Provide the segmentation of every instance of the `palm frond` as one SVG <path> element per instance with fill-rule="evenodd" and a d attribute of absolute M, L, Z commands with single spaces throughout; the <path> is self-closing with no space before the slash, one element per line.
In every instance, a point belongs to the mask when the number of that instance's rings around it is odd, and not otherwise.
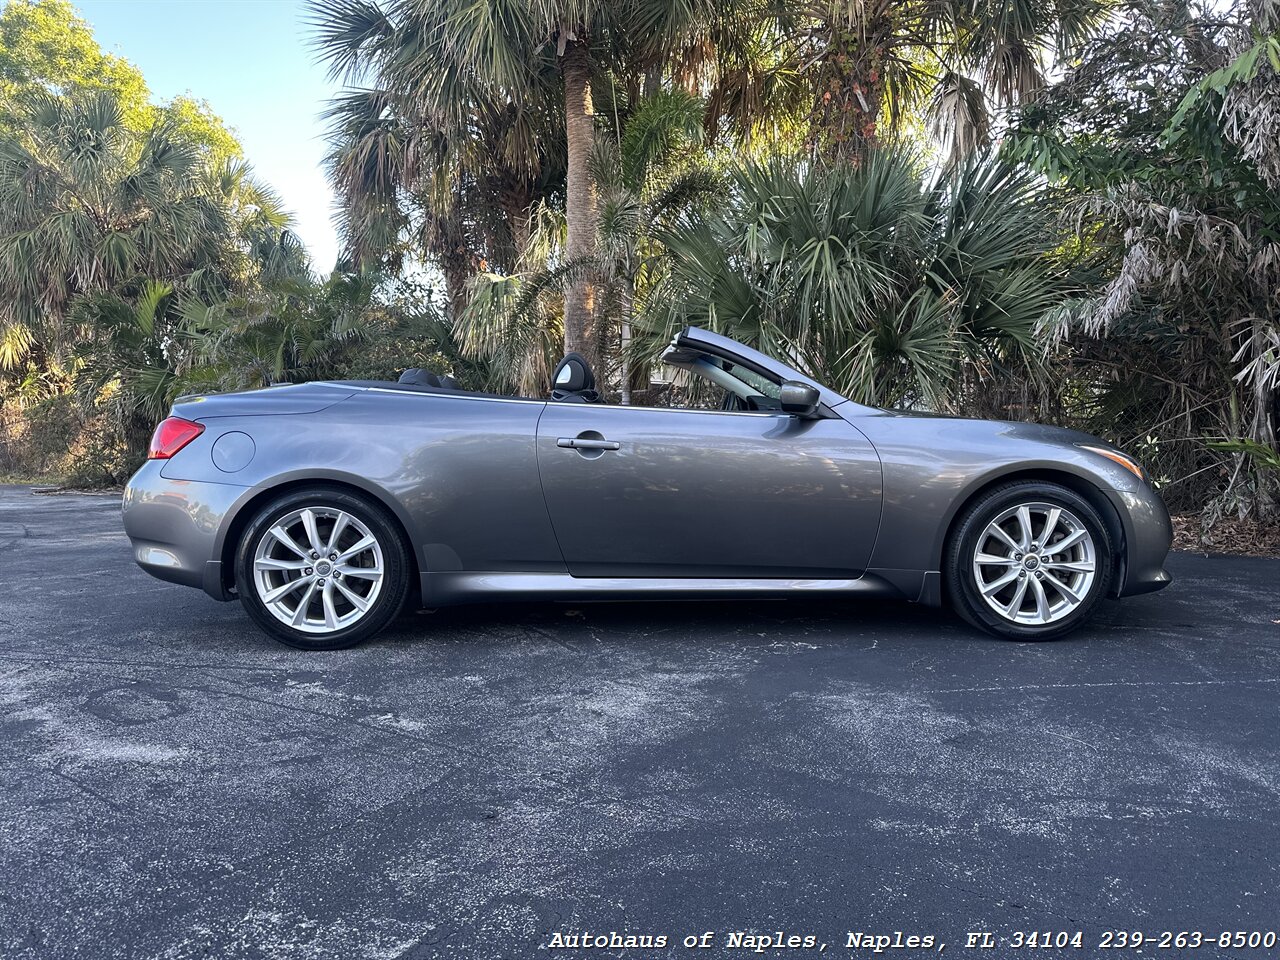
<path fill-rule="evenodd" d="M 373 0 L 313 0 L 307 7 L 306 22 L 313 35 L 313 43 L 321 62 L 327 64 L 330 79 L 352 78 L 359 73 L 368 54 L 388 41 L 393 32 L 392 22 L 379 4 Z"/>
<path fill-rule="evenodd" d="M 620 156 L 622 174 L 625 182 L 634 187 L 642 183 L 651 170 L 663 163 L 672 151 L 701 143 L 703 139 L 705 106 L 701 99 L 683 90 L 662 91 L 644 100 L 628 119 L 621 143 Z"/>
<path fill-rule="evenodd" d="M 665 271 L 644 300 L 642 329 L 666 329 L 688 323 L 706 325 L 793 359 L 847 394 L 870 404 L 922 404 L 938 409 L 949 405 L 963 363 L 986 363 L 992 349 L 1015 356 L 1029 352 L 1037 324 L 1072 288 L 1050 255 L 1055 210 L 1030 179 L 989 158 L 972 158 L 951 174 L 926 182 L 918 160 L 905 152 L 881 151 L 868 154 L 859 166 L 824 170 L 799 162 L 750 165 L 734 178 L 727 201 L 657 233 L 667 252 Z"/>

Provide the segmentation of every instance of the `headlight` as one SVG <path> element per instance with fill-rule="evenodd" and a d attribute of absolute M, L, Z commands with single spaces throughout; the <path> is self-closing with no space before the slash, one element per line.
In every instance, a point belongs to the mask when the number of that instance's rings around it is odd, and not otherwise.
<path fill-rule="evenodd" d="M 1113 450 L 1101 447 L 1082 444 L 1078 444 L 1081 448 L 1105 457 L 1120 465 L 1134 474 L 1141 480 L 1146 480 L 1145 473 L 1140 465 L 1134 460 L 1125 455 Z"/>

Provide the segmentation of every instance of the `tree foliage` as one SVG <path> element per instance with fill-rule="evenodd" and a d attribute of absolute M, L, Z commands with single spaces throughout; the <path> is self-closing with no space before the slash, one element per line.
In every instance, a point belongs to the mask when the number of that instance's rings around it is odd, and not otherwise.
<path fill-rule="evenodd" d="M 264 386 L 281 381 L 343 376 L 393 378 L 405 364 L 468 372 L 481 367 L 463 362 L 426 290 L 370 272 L 339 271 L 317 282 L 275 193 L 256 178 L 230 133 L 204 102 L 188 96 L 153 105 L 142 76 L 129 62 L 100 51 L 88 27 L 63 0 L 14 0 L 0 14 L 0 395 L 7 423 L 25 424 L 21 437 L 0 436 L 7 463 L 19 447 L 40 470 L 59 463 L 82 482 L 119 482 L 137 464 L 153 426 L 179 393 Z"/>
<path fill-rule="evenodd" d="M 1065 221 L 1088 248 L 1098 281 L 1091 296 L 1063 313 L 1057 330 L 1089 372 L 1092 421 L 1130 443 L 1147 438 L 1167 449 L 1158 454 L 1170 497 L 1200 500 L 1205 478 L 1226 478 L 1226 491 L 1215 507 L 1270 507 L 1269 481 L 1241 458 L 1226 464 L 1203 445 L 1204 436 L 1246 437 L 1274 445 L 1280 368 L 1280 94 L 1275 13 L 1264 4 L 1213 13 L 1181 5 L 1139 3 L 1126 8 L 1122 24 L 1091 43 L 1080 64 L 1025 113 L 1007 153 L 1066 185 L 1074 196 Z"/>
<path fill-rule="evenodd" d="M 964 367 L 1029 369 L 1034 367 L 1037 323 L 1074 290 L 1069 274 L 1055 257 L 1054 200 L 1026 173 L 992 159 L 974 159 L 954 174 L 924 181 L 919 161 L 901 151 L 873 151 L 858 166 L 817 167 L 805 162 L 776 160 L 736 171 L 728 201 L 658 233 L 668 254 L 663 277 L 647 298 L 645 317 L 657 340 L 664 343 L 672 328 L 690 324 L 709 327 L 784 356 L 852 398 L 877 406 L 923 405 L 936 409 L 954 409 Z"/>
<path fill-rule="evenodd" d="M 102 91 L 112 95 L 128 118 L 137 123 L 144 123 L 149 106 L 149 92 L 143 74 L 124 58 L 102 52 L 91 30 L 68 0 L 12 0 L 0 13 L 0 101 L 7 105 L 23 100 L 27 95 L 41 91 L 59 93 Z"/>
<path fill-rule="evenodd" d="M 215 161 L 243 155 L 240 144 L 206 102 L 189 96 L 178 96 L 164 104 L 154 104 L 142 72 L 126 59 L 103 51 L 95 40 L 91 29 L 68 0 L 10 0 L 0 12 L 0 127 L 9 122 L 4 116 L 18 110 L 36 94 L 49 93 L 56 95 L 106 93 L 117 103 L 125 126 L 138 133 L 164 122 L 179 130 L 184 140 L 208 152 Z"/>
<path fill-rule="evenodd" d="M 58 95 L 41 89 L 28 93 L 0 134 L 0 369 L 5 375 L 5 398 L 38 403 L 73 388 L 84 410 L 105 420 L 108 435 L 119 438 L 123 455 L 112 460 L 123 470 L 143 450 L 152 425 L 193 372 L 186 341 L 194 332 L 178 320 L 192 302 L 235 299 L 267 284 L 308 276 L 306 259 L 273 192 L 254 178 L 248 165 L 235 158 L 218 159 L 185 129 L 159 115 L 148 130 L 133 130 L 116 96 L 105 90 Z M 116 478 L 115 469 L 97 475 Z"/>
<path fill-rule="evenodd" d="M 0 321 L 6 329 L 24 328 L 33 339 L 60 328 L 75 297 L 128 287 L 148 279 L 204 295 L 236 289 L 259 271 L 301 268 L 301 252 L 286 232 L 288 221 L 272 191 L 253 179 L 241 161 L 225 160 L 215 163 L 175 125 L 161 120 L 145 132 L 134 132 L 127 123 L 123 107 L 110 92 L 61 97 L 42 92 L 30 95 L 15 118 L 15 128 L 0 135 Z"/>
<path fill-rule="evenodd" d="M 852 4 L 835 0 L 811 0 L 797 4 L 753 4 L 749 0 L 733 5 L 734 22 L 759 33 L 770 56 L 753 74 L 782 96 L 778 105 L 767 95 L 746 98 L 771 111 L 792 108 L 798 94 L 793 80 L 800 80 L 809 154 L 830 160 L 853 159 L 924 110 L 955 160 L 985 144 L 995 114 L 1023 101 L 1043 86 L 1048 66 L 1057 58 L 1070 57 L 1105 16 L 1110 0 L 1020 0 L 942 4 L 919 0 L 881 0 Z"/>
<path fill-rule="evenodd" d="M 509 371 L 508 379 L 494 386 L 535 394 L 543 392 L 551 371 L 563 351 L 564 291 L 568 282 L 585 275 L 599 281 L 601 313 L 616 320 L 616 340 L 604 339 L 598 352 L 607 360 L 596 368 L 618 385 L 617 394 L 629 403 L 635 370 L 646 370 L 645 357 L 636 355 L 630 345 L 631 327 L 665 253 L 656 232 L 721 191 L 722 179 L 701 151 L 705 103 L 685 91 L 662 91 L 620 109 L 614 132 L 597 139 L 589 166 L 599 191 L 595 229 L 599 239 L 591 255 L 575 257 L 568 252 L 563 220 L 542 207 L 518 270 L 505 274 L 487 271 L 475 277 L 473 298 L 456 322 L 459 339 L 469 356 L 486 360 L 493 368 Z"/>

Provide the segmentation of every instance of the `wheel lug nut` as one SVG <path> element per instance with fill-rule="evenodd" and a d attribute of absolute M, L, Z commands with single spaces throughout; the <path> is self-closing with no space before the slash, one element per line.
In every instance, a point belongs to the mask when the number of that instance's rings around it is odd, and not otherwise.
<path fill-rule="evenodd" d="M 332 552 L 329 556 L 329 560 L 332 561 L 336 561 L 337 559 L 337 554 Z"/>
<path fill-rule="evenodd" d="M 304 573 L 307 575 L 311 575 L 313 572 L 313 568 L 311 567 L 306 567 Z"/>
<path fill-rule="evenodd" d="M 313 559 L 317 559 L 319 555 L 316 551 L 311 551 L 310 554 L 310 558 Z"/>
<path fill-rule="evenodd" d="M 336 580 L 340 579 L 342 575 L 340 571 L 334 571 L 332 577 Z"/>
<path fill-rule="evenodd" d="M 1045 574 L 1041 571 L 1037 571 L 1036 574 L 1036 578 L 1039 579 L 1043 579 Z"/>
<path fill-rule="evenodd" d="M 1020 561 L 1023 559 L 1023 555 L 1019 553 L 1020 554 L 1015 554 L 1014 558 L 1016 561 Z"/>
<path fill-rule="evenodd" d="M 325 585 L 325 581 L 322 577 L 321 579 L 317 580 L 317 586 L 322 587 Z"/>

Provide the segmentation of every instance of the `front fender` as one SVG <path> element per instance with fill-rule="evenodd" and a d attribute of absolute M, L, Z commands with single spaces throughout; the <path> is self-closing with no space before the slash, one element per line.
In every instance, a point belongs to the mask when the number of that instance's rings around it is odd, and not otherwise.
<path fill-rule="evenodd" d="M 1159 499 L 1146 483 L 1113 462 L 1076 445 L 1083 442 L 1100 443 L 1088 435 L 1032 424 L 961 420 L 952 418 L 881 415 L 855 419 L 855 423 L 875 446 L 884 467 L 884 511 L 871 565 L 878 569 L 940 571 L 946 539 L 959 512 L 983 490 L 1006 481 L 1035 478 L 1062 482 L 1088 497 L 1108 521 L 1119 526 L 1111 531 L 1120 545 L 1160 540 L 1158 510 L 1148 502 Z M 1139 503 L 1147 513 L 1141 531 L 1136 525 L 1130 509 Z"/>

